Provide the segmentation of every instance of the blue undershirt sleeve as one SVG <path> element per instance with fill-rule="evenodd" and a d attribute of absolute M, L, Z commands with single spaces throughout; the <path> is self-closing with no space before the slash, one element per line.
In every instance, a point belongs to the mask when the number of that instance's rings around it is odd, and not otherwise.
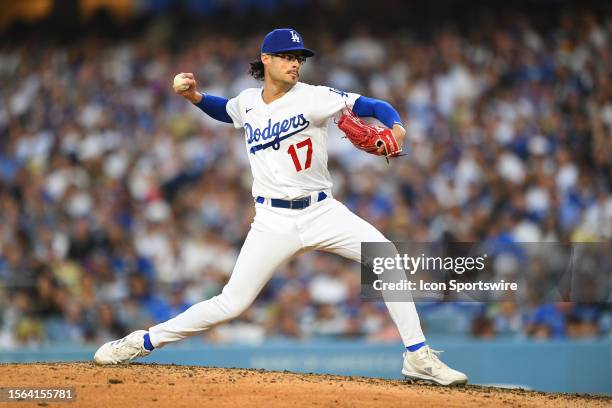
<path fill-rule="evenodd" d="M 221 97 L 211 95 L 207 94 L 202 94 L 202 98 L 200 102 L 193 104 L 211 117 L 217 120 L 228 123 L 233 123 L 233 121 L 226 111 L 226 106 L 228 102 L 228 99 Z"/>
<path fill-rule="evenodd" d="M 388 102 L 363 96 L 360 96 L 355 102 L 352 110 L 358 117 L 374 117 L 381 121 L 387 128 L 392 128 L 394 124 L 402 125 L 400 117 L 398 113 Z"/>

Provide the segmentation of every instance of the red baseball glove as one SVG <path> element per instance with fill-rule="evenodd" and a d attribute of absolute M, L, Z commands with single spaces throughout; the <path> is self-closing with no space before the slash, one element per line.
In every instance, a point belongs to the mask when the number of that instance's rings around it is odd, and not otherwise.
<path fill-rule="evenodd" d="M 384 127 L 367 124 L 349 109 L 345 109 L 338 122 L 339 129 L 343 131 L 348 139 L 359 149 L 374 155 L 382 155 L 377 150 L 382 146 L 386 147 L 383 154 L 386 158 L 399 156 L 402 151 L 390 129 Z"/>

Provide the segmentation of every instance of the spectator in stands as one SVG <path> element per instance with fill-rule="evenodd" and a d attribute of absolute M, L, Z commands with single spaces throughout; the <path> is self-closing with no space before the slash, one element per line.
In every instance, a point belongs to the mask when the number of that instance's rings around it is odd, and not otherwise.
<path fill-rule="evenodd" d="M 83 35 L 64 45 L 26 42 L 1 45 L 0 50 L 0 347 L 60 340 L 62 327 L 78 342 L 118 336 L 135 328 L 136 323 L 161 321 L 196 299 L 213 296 L 224 285 L 253 216 L 245 170 L 248 161 L 241 138 L 172 98 L 169 77 L 181 67 L 198 68 L 207 88 L 216 87 L 220 95 L 247 87 L 248 75 L 236 69 L 247 55 L 254 55 L 254 45 L 223 33 L 202 36 L 198 31 L 171 54 L 154 41 L 158 38 L 140 33 L 110 42 Z M 611 16 L 568 12 L 544 32 L 524 10 L 519 23 L 474 24 L 462 31 L 442 26 L 416 37 L 412 32 L 378 35 L 359 23 L 337 48 L 333 32 L 320 32 L 318 41 L 326 48 L 326 73 L 306 64 L 303 75 L 341 88 L 355 89 L 394 101 L 408 125 L 408 155 L 389 165 L 351 149 L 334 129 L 329 133 L 330 165 L 336 184 L 335 194 L 394 240 L 435 241 L 480 241 L 511 246 L 520 241 L 571 242 L 611 241 L 612 235 L 611 151 L 612 109 L 609 44 L 612 39 Z M 275 276 L 253 310 L 242 317 L 242 330 L 258 340 L 263 337 L 302 338 L 319 335 L 362 336 L 372 340 L 397 339 L 397 333 L 374 305 L 360 304 L 356 271 L 340 260 L 315 254 L 298 260 Z M 589 301 L 538 306 L 524 303 L 491 304 L 486 313 L 462 306 L 424 305 L 423 324 L 438 331 L 461 330 L 481 336 L 505 335 L 553 338 L 609 335 L 611 312 Z M 162 30 L 165 40 L 178 39 L 172 30 Z M 309 298 L 321 304 L 317 311 L 309 307 Z M 378 183 L 382 171 L 388 183 Z"/>

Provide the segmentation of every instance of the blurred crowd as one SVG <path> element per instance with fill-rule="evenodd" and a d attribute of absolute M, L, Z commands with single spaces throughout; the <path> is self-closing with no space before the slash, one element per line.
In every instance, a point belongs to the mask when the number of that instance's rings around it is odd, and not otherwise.
<path fill-rule="evenodd" d="M 264 32 L 242 39 L 223 33 L 194 36 L 177 42 L 173 25 L 159 18 L 135 36 L 112 40 L 88 36 L 62 45 L 29 41 L 0 47 L 0 348 L 68 341 L 100 343 L 173 317 L 193 304 L 218 294 L 229 276 L 254 214 L 250 187 L 252 181 L 242 134 L 231 126 L 213 120 L 172 92 L 172 79 L 177 72 L 193 72 L 204 92 L 229 97 L 260 83 L 247 75 L 249 61 L 256 59 Z M 334 196 L 396 241 L 611 242 L 612 230 L 612 15 L 566 13 L 549 29 L 539 30 L 524 12 L 509 24 L 486 20 L 466 31 L 441 25 L 424 37 L 401 31 L 373 36 L 366 26 L 354 25 L 351 36 L 337 37 L 332 32 L 303 30 L 306 45 L 319 53 L 303 66 L 303 80 L 386 100 L 398 109 L 408 129 L 407 154 L 387 165 L 384 160 L 356 151 L 331 124 L 329 141 L 330 169 L 334 182 Z M 360 338 L 372 341 L 399 341 L 398 334 L 382 303 L 360 302 L 360 266 L 330 255 L 308 252 L 279 269 L 252 307 L 238 319 L 197 336 L 209 342 L 261 342 L 267 339 Z M 563 303 L 527 306 L 508 301 L 493 303 L 424 303 L 418 305 L 425 333 L 538 339 L 609 337 L 612 324 L 608 304 Z"/>

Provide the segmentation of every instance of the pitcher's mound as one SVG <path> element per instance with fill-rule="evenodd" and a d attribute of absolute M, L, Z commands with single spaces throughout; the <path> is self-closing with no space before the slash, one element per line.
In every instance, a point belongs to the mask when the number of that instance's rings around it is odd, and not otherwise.
<path fill-rule="evenodd" d="M 497 407 L 501 406 L 552 407 L 556 408 L 569 406 L 590 407 L 611 406 L 612 398 L 597 396 L 555 394 L 474 386 L 450 388 L 419 384 L 410 384 L 404 381 L 266 371 L 260 370 L 211 368 L 187 366 L 144 364 L 134 364 L 127 366 L 100 367 L 89 363 L 50 363 L 46 364 L 0 364 L 0 387 L 73 387 L 76 394 L 76 407 L 169 407 L 173 408 L 210 407 L 379 407 Z M 31 403 L 21 402 L 18 407 L 34 406 L 66 406 L 62 403 L 49 401 L 35 401 Z"/>

